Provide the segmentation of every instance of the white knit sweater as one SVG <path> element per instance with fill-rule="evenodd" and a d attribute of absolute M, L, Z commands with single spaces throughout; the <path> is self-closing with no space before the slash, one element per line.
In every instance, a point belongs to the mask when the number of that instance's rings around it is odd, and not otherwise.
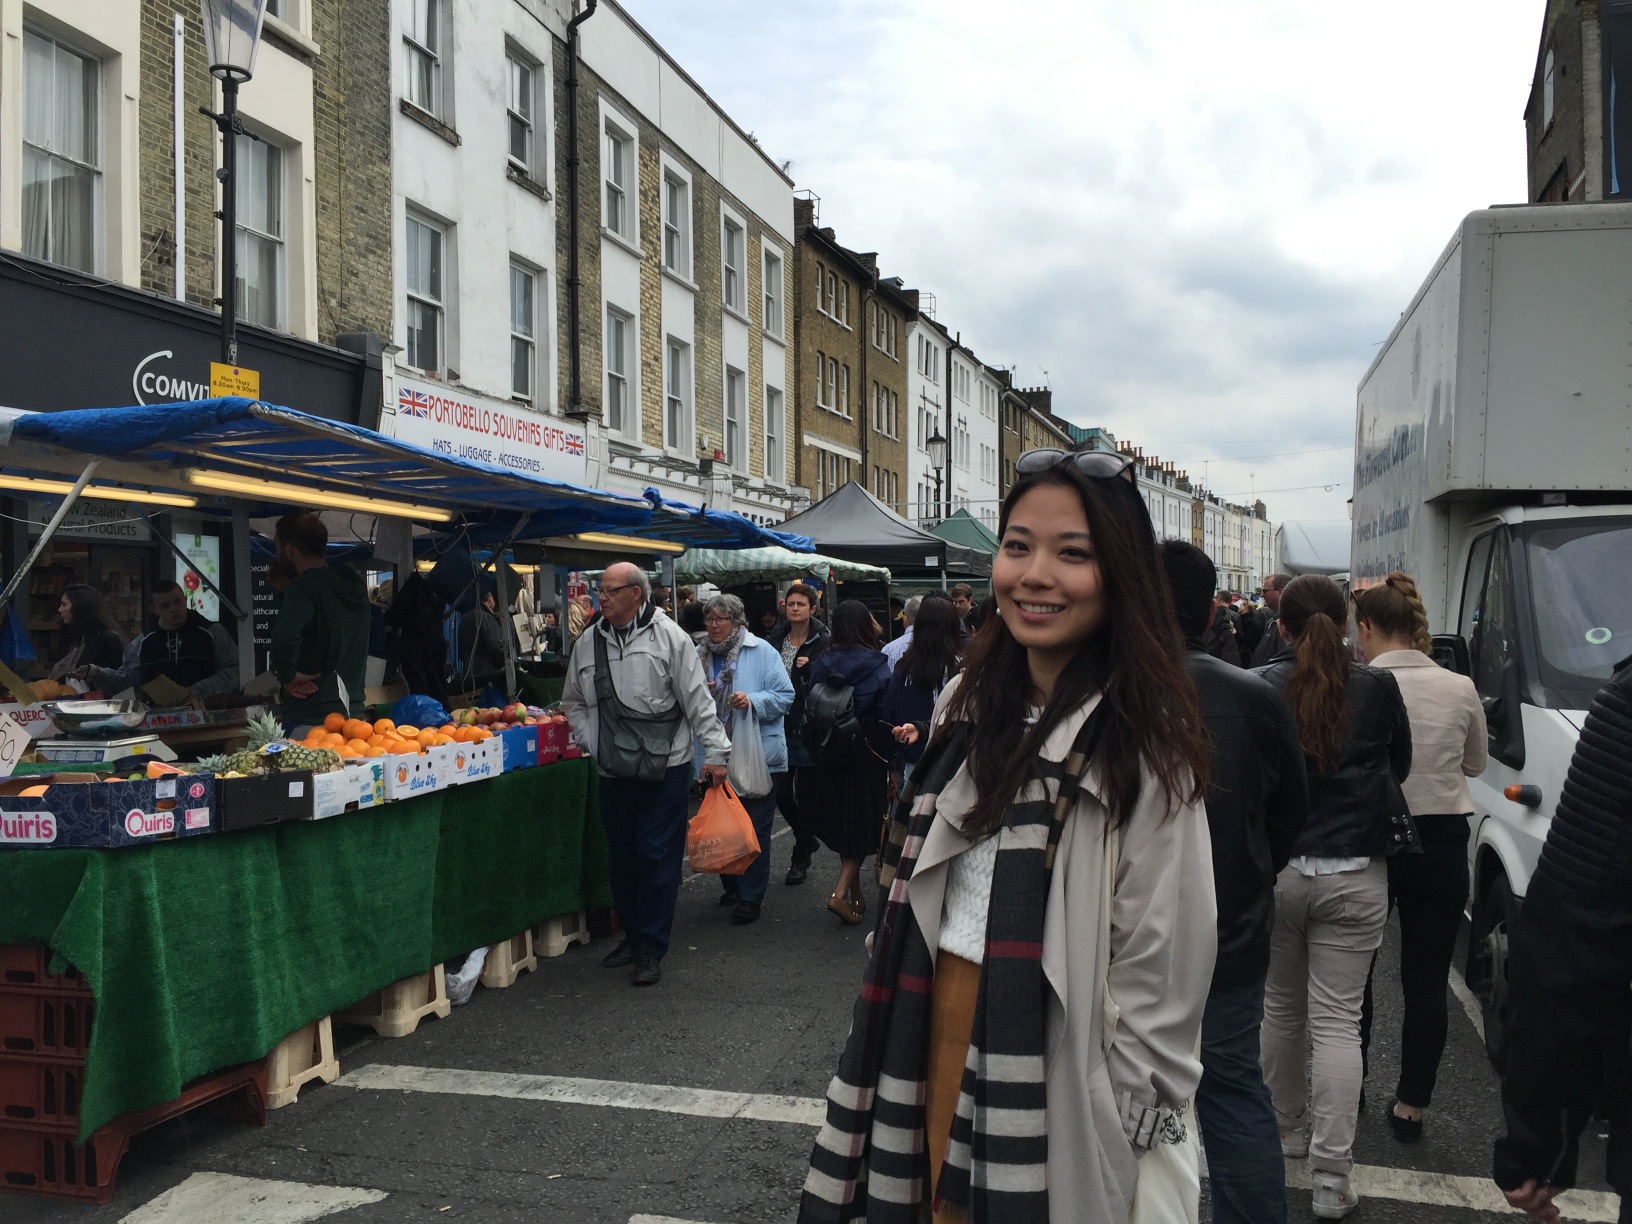
<path fill-rule="evenodd" d="M 939 945 L 942 950 L 977 964 L 982 964 L 988 913 L 999 840 L 994 833 L 951 860 L 948 868 Z"/>

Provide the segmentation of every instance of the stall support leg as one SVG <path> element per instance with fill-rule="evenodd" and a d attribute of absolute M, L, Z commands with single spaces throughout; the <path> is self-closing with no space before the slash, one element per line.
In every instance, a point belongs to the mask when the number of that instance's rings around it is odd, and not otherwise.
<path fill-rule="evenodd" d="M 3 592 L 0 596 L 0 608 L 6 607 L 50 542 L 99 466 L 100 458 L 93 458 L 87 464 L 53 515 L 43 528 L 40 537 L 22 564 L 7 582 Z"/>

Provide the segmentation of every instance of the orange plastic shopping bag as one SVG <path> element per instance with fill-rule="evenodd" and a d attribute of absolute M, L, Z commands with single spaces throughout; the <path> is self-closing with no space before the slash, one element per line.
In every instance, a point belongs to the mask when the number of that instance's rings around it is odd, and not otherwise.
<path fill-rule="evenodd" d="M 752 821 L 729 782 L 722 782 L 706 790 L 698 812 L 688 825 L 687 848 L 690 865 L 694 872 L 735 876 L 743 874 L 759 855 L 760 847 Z"/>

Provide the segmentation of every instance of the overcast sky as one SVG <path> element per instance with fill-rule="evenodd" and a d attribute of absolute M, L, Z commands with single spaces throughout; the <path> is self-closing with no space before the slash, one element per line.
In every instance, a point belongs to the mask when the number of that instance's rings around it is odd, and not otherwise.
<path fill-rule="evenodd" d="M 1378 0 L 1342 6 L 1297 0 L 1003 0 L 622 0 L 634 15 L 740 125 L 820 199 L 820 218 L 849 248 L 880 251 L 882 271 L 937 296 L 937 317 L 990 365 L 1013 367 L 1020 385 L 1050 384 L 1056 413 L 1177 461 L 1219 493 L 1241 501 L 1257 489 L 1274 519 L 1346 517 L 1356 383 L 1465 213 L 1525 198 L 1524 112 L 1544 8 L 1543 0 Z"/>

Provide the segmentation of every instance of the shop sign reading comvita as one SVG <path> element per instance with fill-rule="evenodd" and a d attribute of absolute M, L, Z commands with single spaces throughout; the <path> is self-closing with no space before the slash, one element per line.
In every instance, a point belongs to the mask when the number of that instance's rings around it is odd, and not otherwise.
<path fill-rule="evenodd" d="M 509 403 L 449 388 L 439 383 L 397 376 L 395 402 L 389 405 L 383 429 L 395 437 L 446 455 L 513 470 L 529 476 L 582 484 L 586 475 L 586 435 L 580 426 Z"/>

